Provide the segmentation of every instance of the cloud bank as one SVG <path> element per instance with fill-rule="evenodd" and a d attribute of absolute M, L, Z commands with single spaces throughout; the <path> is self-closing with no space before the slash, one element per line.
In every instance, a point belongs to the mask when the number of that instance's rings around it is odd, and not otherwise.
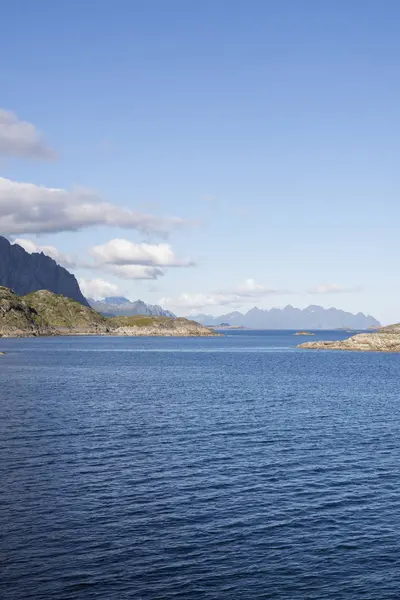
<path fill-rule="evenodd" d="M 55 158 L 56 154 L 48 145 L 42 133 L 31 123 L 19 120 L 17 116 L 12 112 L 0 108 L 0 155 L 5 156 L 13 156 L 46 160 Z"/>
<path fill-rule="evenodd" d="M 92 191 L 79 189 L 69 191 L 64 189 L 50 188 L 29 183 L 21 183 L 0 177 L 0 231 L 5 235 L 56 233 L 64 231 L 77 231 L 96 226 L 117 227 L 132 229 L 148 234 L 153 233 L 164 236 L 172 230 L 188 224 L 185 220 L 177 217 L 159 217 L 149 214 L 142 213 L 106 202 Z"/>

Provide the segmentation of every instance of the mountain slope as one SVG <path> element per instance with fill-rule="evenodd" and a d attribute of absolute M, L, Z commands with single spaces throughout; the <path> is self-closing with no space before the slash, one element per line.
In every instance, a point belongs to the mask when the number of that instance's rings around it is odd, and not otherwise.
<path fill-rule="evenodd" d="M 90 298 L 88 300 L 90 306 L 98 312 L 106 316 L 133 316 L 138 315 L 161 316 L 172 318 L 176 318 L 175 314 L 156 305 L 151 305 L 139 300 L 132 302 L 126 298 L 122 297 L 110 297 L 97 301 Z"/>
<path fill-rule="evenodd" d="M 57 295 L 47 290 L 42 290 L 26 295 L 23 299 L 30 307 L 34 309 L 46 325 L 61 331 L 65 330 L 68 331 L 83 332 L 87 331 L 91 333 L 96 332 L 100 333 L 107 332 L 110 328 L 107 319 L 89 307 L 85 306 L 80 303 L 61 295 Z"/>
<path fill-rule="evenodd" d="M 196 321 L 208 325 L 216 326 L 223 322 L 231 325 L 242 326 L 257 329 L 336 329 L 340 328 L 351 329 L 366 329 L 370 327 L 379 327 L 380 323 L 373 317 L 362 313 L 354 314 L 335 308 L 326 309 L 320 306 L 312 305 L 304 309 L 295 308 L 290 305 L 282 309 L 273 308 L 268 310 L 255 307 L 244 314 L 237 311 L 216 317 L 208 315 L 199 315 L 191 317 Z"/>
<path fill-rule="evenodd" d="M 61 294 L 82 304 L 88 306 L 87 302 L 81 291 L 74 275 L 59 265 L 51 258 L 41 253 L 34 253 L 30 254 L 17 244 L 12 244 L 4 237 L 0 236 L 0 285 L 14 290 L 18 295 L 22 296 L 34 291 L 46 289 L 57 294 Z"/>
<path fill-rule="evenodd" d="M 9 289 L 4 287 L 0 287 L 0 337 L 7 336 L 14 337 L 44 335 L 52 335 L 53 331 L 51 327 L 44 323 L 35 309 L 28 304 L 21 298 L 17 296 Z"/>

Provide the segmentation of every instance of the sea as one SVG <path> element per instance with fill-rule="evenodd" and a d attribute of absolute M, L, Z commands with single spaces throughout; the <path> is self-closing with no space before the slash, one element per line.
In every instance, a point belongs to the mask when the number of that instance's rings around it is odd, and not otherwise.
<path fill-rule="evenodd" d="M 288 331 L 239 331 L 212 338 L 161 338 L 73 337 L 0 340 L 0 400 L 0 597 L 4 600 L 269 600 L 400 600 L 400 356 L 396 354 L 301 350 L 294 347 L 307 339 Z M 320 331 L 311 339 L 344 339 L 349 333 Z"/>

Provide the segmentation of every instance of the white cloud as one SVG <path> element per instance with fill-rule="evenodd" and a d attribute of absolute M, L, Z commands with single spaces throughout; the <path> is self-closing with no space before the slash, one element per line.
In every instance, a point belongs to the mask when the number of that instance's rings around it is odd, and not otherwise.
<path fill-rule="evenodd" d="M 194 263 L 189 259 L 178 259 L 175 255 L 170 245 L 165 243 L 156 244 L 140 243 L 134 243 L 124 239 L 111 239 L 106 244 L 93 247 L 90 254 L 97 260 L 103 263 L 117 265 L 148 265 L 166 267 L 190 266 Z"/>
<path fill-rule="evenodd" d="M 44 137 L 33 124 L 18 119 L 17 115 L 4 109 L 0 109 L 0 155 L 7 156 L 15 156 L 40 159 L 50 159 L 55 158 L 55 153 L 48 145 Z"/>
<path fill-rule="evenodd" d="M 329 294 L 333 294 L 352 293 L 361 291 L 361 287 L 347 287 L 341 286 L 337 284 L 331 283 L 327 283 L 325 284 L 320 284 L 308 290 L 308 294 L 322 294 L 320 295 Z"/>
<path fill-rule="evenodd" d="M 173 229 L 188 224 L 185 220 L 175 217 L 159 217 L 134 211 L 104 201 L 91 190 L 77 189 L 70 191 L 64 189 L 50 188 L 29 183 L 21 183 L 0 177 L 0 231 L 6 235 L 19 235 L 29 233 L 45 233 L 67 231 L 76 231 L 96 226 L 118 227 L 138 230 L 142 232 L 165 235 Z"/>
<path fill-rule="evenodd" d="M 106 281 L 100 278 L 90 280 L 81 278 L 78 281 L 80 287 L 83 294 L 86 298 L 92 298 L 96 300 L 103 299 L 104 297 L 108 297 L 122 295 L 117 285 Z"/>
<path fill-rule="evenodd" d="M 247 279 L 243 284 L 231 290 L 221 291 L 216 291 L 209 294 L 197 293 L 181 293 L 177 298 L 168 297 L 164 297 L 159 300 L 160 306 L 168 306 L 176 308 L 195 309 L 199 309 L 212 306 L 224 306 L 228 305 L 235 306 L 240 306 L 251 301 L 255 298 L 262 298 L 268 295 L 290 293 L 286 291 L 269 288 L 260 284 L 256 283 L 254 279 Z"/>
<path fill-rule="evenodd" d="M 29 253 L 42 252 L 52 258 L 59 264 L 67 268 L 76 268 L 97 271 L 103 271 L 123 279 L 150 280 L 154 280 L 164 275 L 163 270 L 158 267 L 153 266 L 125 264 L 119 265 L 97 262 L 91 262 L 83 260 L 78 260 L 71 257 L 60 252 L 55 246 L 41 245 L 36 244 L 33 240 L 22 238 L 15 238 L 14 243 L 20 245 Z M 99 279 L 93 279 L 94 283 L 102 282 L 105 280 Z"/>
<path fill-rule="evenodd" d="M 61 253 L 55 246 L 41 245 L 36 244 L 33 240 L 21 238 L 16 238 L 13 243 L 17 244 L 25 249 L 29 254 L 35 253 L 39 253 L 43 252 L 45 255 L 49 256 L 55 260 L 59 264 L 67 268 L 72 268 L 76 266 L 76 262 L 73 258 L 68 255 Z"/>

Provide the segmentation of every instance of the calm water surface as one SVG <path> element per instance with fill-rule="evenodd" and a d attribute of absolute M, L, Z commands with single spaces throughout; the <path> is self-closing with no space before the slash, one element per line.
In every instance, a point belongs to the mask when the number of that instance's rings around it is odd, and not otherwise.
<path fill-rule="evenodd" d="M 127 338 L 73 338 L 1 340 L 0 348 L 8 353 L 0 359 L 0 598 L 7 600 L 80 600 L 167 599 L 400 600 L 400 356 L 395 354 L 300 351 L 292 347 L 304 339 L 287 332 L 236 332 L 217 339 Z M 344 335 L 330 332 L 330 339 Z"/>

